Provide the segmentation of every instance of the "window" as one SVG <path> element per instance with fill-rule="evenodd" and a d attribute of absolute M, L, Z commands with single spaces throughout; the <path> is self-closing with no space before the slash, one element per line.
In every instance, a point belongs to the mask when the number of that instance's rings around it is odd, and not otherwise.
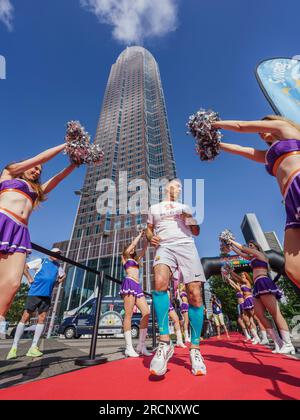
<path fill-rule="evenodd" d="M 125 221 L 125 226 L 123 227 L 128 228 L 131 226 L 131 217 L 129 216 L 128 215 Z"/>
<path fill-rule="evenodd" d="M 92 304 L 90 305 L 86 305 L 79 311 L 79 315 L 90 315 L 92 313 L 93 307 L 94 305 Z"/>
<path fill-rule="evenodd" d="M 115 230 L 120 230 L 121 228 L 121 221 L 119 220 L 120 221 L 116 221 L 115 224 Z"/>
<path fill-rule="evenodd" d="M 105 231 L 109 231 L 111 227 L 111 217 L 109 213 L 107 213 L 105 223 L 104 229 Z"/>

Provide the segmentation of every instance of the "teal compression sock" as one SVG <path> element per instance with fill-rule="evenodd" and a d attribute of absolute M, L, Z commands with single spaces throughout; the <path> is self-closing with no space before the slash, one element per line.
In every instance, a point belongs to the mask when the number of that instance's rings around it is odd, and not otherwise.
<path fill-rule="evenodd" d="M 169 333 L 169 309 L 170 301 L 168 293 L 166 291 L 164 292 L 153 291 L 152 294 L 154 307 L 155 309 L 157 320 L 159 328 L 159 334 L 162 335 L 168 335 Z"/>
<path fill-rule="evenodd" d="M 189 320 L 191 328 L 191 344 L 195 345 L 199 345 L 200 341 L 200 337 L 202 329 L 204 317 L 204 309 L 203 305 L 200 307 L 196 307 L 189 304 L 189 308 L 188 312 Z"/>

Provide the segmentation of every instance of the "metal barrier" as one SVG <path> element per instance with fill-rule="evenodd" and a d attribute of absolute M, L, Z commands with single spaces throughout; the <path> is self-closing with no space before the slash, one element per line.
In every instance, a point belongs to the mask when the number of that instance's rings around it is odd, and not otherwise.
<path fill-rule="evenodd" d="M 106 362 L 108 358 L 100 357 L 96 357 L 96 349 L 98 334 L 98 329 L 99 321 L 101 313 L 101 306 L 103 294 L 104 279 L 118 284 L 122 284 L 122 282 L 106 274 L 102 271 L 97 270 L 58 254 L 51 251 L 37 244 L 32 243 L 32 249 L 46 255 L 51 256 L 68 264 L 75 266 L 84 270 L 92 273 L 96 275 L 96 279 L 98 279 L 98 292 L 96 309 L 95 320 L 94 324 L 89 356 L 88 358 L 81 358 L 76 360 L 75 364 L 82 366 L 90 366 Z M 152 344 L 153 350 L 156 346 L 156 331 L 155 312 L 153 302 L 151 303 L 152 319 Z M 144 291 L 144 294 L 152 299 L 152 295 L 149 293 Z"/>

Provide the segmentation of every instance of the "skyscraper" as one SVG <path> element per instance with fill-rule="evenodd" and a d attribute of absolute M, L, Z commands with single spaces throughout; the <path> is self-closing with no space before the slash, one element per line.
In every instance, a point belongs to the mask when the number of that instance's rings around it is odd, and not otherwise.
<path fill-rule="evenodd" d="M 241 229 L 246 242 L 253 240 L 259 244 L 265 252 L 266 251 L 272 249 L 282 254 L 283 249 L 281 244 L 275 232 L 275 231 L 268 232 L 264 232 L 259 221 L 254 213 L 249 213 L 245 215 L 241 225 Z"/>
<path fill-rule="evenodd" d="M 280 253 L 283 253 L 283 249 L 281 244 L 277 236 L 276 232 L 272 231 L 270 232 L 265 232 L 264 234 L 269 245 L 271 249 L 272 249 Z"/>
<path fill-rule="evenodd" d="M 101 145 L 105 155 L 102 165 L 98 167 L 88 167 L 80 200 L 70 244 L 69 258 L 82 262 L 90 266 L 104 271 L 113 277 L 121 279 L 123 275 L 120 258 L 123 249 L 137 234 L 139 229 L 146 224 L 147 217 L 143 210 L 149 206 L 151 180 L 165 178 L 170 179 L 176 177 L 176 170 L 167 117 L 165 102 L 158 65 L 150 52 L 141 47 L 128 47 L 121 53 L 116 62 L 112 65 L 105 93 L 95 138 L 95 142 Z M 70 268 L 64 289 L 62 310 L 69 310 L 84 302 L 95 291 L 95 276 L 90 273 L 86 274 L 79 269 Z M 144 289 L 151 291 L 153 250 L 148 249 L 144 264 L 140 271 Z M 107 281 L 104 288 L 104 295 L 117 295 L 119 287 Z M 126 209 L 131 199 L 134 203 L 134 215 L 132 209 Z M 141 187 L 141 182 L 147 185 L 146 191 Z M 102 197 L 107 197 L 103 207 Z M 139 199 L 133 199 L 140 193 Z"/>
<path fill-rule="evenodd" d="M 246 242 L 253 240 L 260 245 L 264 252 L 265 251 L 270 249 L 270 247 L 265 236 L 260 224 L 255 214 L 253 213 L 249 213 L 245 215 L 241 225 L 241 230 L 245 239 Z"/>

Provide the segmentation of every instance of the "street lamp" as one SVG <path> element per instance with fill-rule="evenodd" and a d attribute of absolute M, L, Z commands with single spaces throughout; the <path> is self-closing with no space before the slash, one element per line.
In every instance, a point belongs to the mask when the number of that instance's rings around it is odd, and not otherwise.
<path fill-rule="evenodd" d="M 78 190 L 74 191 L 74 194 L 80 196 L 86 197 L 90 196 L 90 193 L 81 189 L 82 190 Z"/>

